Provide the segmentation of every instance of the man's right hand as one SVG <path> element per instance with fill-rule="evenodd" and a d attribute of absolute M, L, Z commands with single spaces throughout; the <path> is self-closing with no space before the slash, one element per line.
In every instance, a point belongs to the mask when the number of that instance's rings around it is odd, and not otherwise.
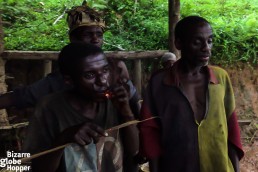
<path fill-rule="evenodd" d="M 91 143 L 93 140 L 94 144 L 98 142 L 100 137 L 107 136 L 107 133 L 99 126 L 91 122 L 85 122 L 85 123 L 68 128 L 63 131 L 60 137 L 62 138 L 59 138 L 67 143 L 72 142 L 73 142 L 83 146 L 83 145 L 87 145 Z"/>

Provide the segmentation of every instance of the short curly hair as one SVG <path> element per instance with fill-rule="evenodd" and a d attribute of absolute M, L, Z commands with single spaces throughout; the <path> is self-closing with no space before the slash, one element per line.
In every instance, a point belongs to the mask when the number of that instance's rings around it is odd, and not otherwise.
<path fill-rule="evenodd" d="M 210 23 L 205 19 L 199 16 L 189 16 L 187 17 L 186 17 L 181 20 L 176 24 L 174 33 L 175 37 L 175 39 L 184 39 L 188 36 L 187 32 L 188 33 L 192 27 L 197 25 L 200 24 L 206 24 L 210 25 Z"/>
<path fill-rule="evenodd" d="M 94 45 L 81 42 L 77 42 L 75 43 L 70 43 L 64 47 L 62 49 L 60 53 L 59 52 L 58 63 L 60 72 L 64 75 L 71 75 L 74 73 L 78 63 L 82 59 L 87 58 L 88 56 L 100 54 L 104 54 L 103 50 L 99 47 Z"/>

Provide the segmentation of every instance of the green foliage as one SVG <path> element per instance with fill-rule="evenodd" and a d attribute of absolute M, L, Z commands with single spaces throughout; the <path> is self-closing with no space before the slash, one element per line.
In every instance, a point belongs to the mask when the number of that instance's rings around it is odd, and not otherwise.
<path fill-rule="evenodd" d="M 109 8 L 108 15 L 106 15 L 106 19 L 108 26 L 109 33 L 105 35 L 106 40 L 108 40 L 111 44 L 120 45 L 123 49 L 128 50 L 137 50 L 160 49 L 167 49 L 167 43 L 168 39 L 167 37 L 168 31 L 167 20 L 167 10 L 161 9 L 163 3 L 157 4 L 159 3 L 151 4 L 144 1 L 136 4 L 135 5 L 135 1 L 123 1 L 121 4 L 121 0 L 113 0 L 108 3 Z M 109 46 L 105 46 L 108 50 L 113 48 Z M 156 10 L 150 10 L 154 8 Z"/>
<path fill-rule="evenodd" d="M 249 61 L 253 63 L 258 63 L 257 52 L 257 27 L 258 29 L 257 14 L 258 4 L 257 0 L 194 0 L 181 0 L 181 17 L 192 15 L 199 15 L 210 21 L 213 28 L 214 36 L 213 62 L 219 64 L 228 64 L 237 61 Z M 147 50 L 168 49 L 168 0 L 108 0 L 88 0 L 88 5 L 104 12 L 107 27 L 104 48 L 106 50 Z M 65 44 L 69 42 L 67 32 L 66 17 L 65 10 L 69 9 L 73 6 L 80 5 L 82 0 L 67 1 L 65 0 L 47 0 L 43 1 L 37 0 L 1 0 L 0 4 L 3 20 L 11 24 L 4 26 L 5 36 L 5 48 L 15 50 L 60 50 Z"/>
<path fill-rule="evenodd" d="M 10 0 L 8 1 L 3 1 L 1 7 L 6 7 L 2 9 L 2 13 L 3 20 L 10 23 L 10 25 L 8 25 L 4 28 L 5 36 L 5 45 L 6 49 L 27 50 L 57 50 L 68 42 L 67 34 L 67 30 L 65 26 L 65 20 L 61 20 L 55 24 L 54 23 L 57 18 L 62 15 L 66 8 L 66 4 L 59 2 L 61 1 L 50 0 L 46 2 L 25 0 L 21 1 L 14 1 Z"/>

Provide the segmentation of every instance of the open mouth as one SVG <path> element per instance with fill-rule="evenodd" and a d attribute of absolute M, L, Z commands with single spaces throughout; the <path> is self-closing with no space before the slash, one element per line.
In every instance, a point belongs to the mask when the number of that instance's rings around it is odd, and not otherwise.
<path fill-rule="evenodd" d="M 198 58 L 203 61 L 208 61 L 209 60 L 209 56 L 205 56 Z"/>
<path fill-rule="evenodd" d="M 100 89 L 95 91 L 96 95 L 96 97 L 104 98 L 108 98 L 111 96 L 109 94 L 111 93 L 109 88 L 105 87 L 107 88 Z"/>

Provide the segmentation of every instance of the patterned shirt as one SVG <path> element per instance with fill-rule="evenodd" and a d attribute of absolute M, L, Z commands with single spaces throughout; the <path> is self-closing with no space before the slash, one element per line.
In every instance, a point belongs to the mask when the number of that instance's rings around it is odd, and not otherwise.
<path fill-rule="evenodd" d="M 71 106 L 64 97 L 65 97 L 65 91 L 47 96 L 40 102 L 36 108 L 35 115 L 33 115 L 29 125 L 28 132 L 24 145 L 23 151 L 33 154 L 52 148 L 53 142 L 62 131 L 72 126 L 80 124 L 89 121 L 87 118 L 77 113 Z M 61 162 L 63 171 L 72 172 L 99 172 L 103 171 L 114 172 L 123 172 L 123 148 L 118 130 L 109 133 L 109 137 L 102 137 L 97 144 L 91 144 L 84 146 L 79 146 L 76 144 L 71 144 L 64 149 L 63 161 Z M 108 99 L 107 101 L 99 103 L 98 108 L 98 112 L 93 122 L 105 129 L 107 129 L 119 124 L 119 116 L 112 104 Z"/>

